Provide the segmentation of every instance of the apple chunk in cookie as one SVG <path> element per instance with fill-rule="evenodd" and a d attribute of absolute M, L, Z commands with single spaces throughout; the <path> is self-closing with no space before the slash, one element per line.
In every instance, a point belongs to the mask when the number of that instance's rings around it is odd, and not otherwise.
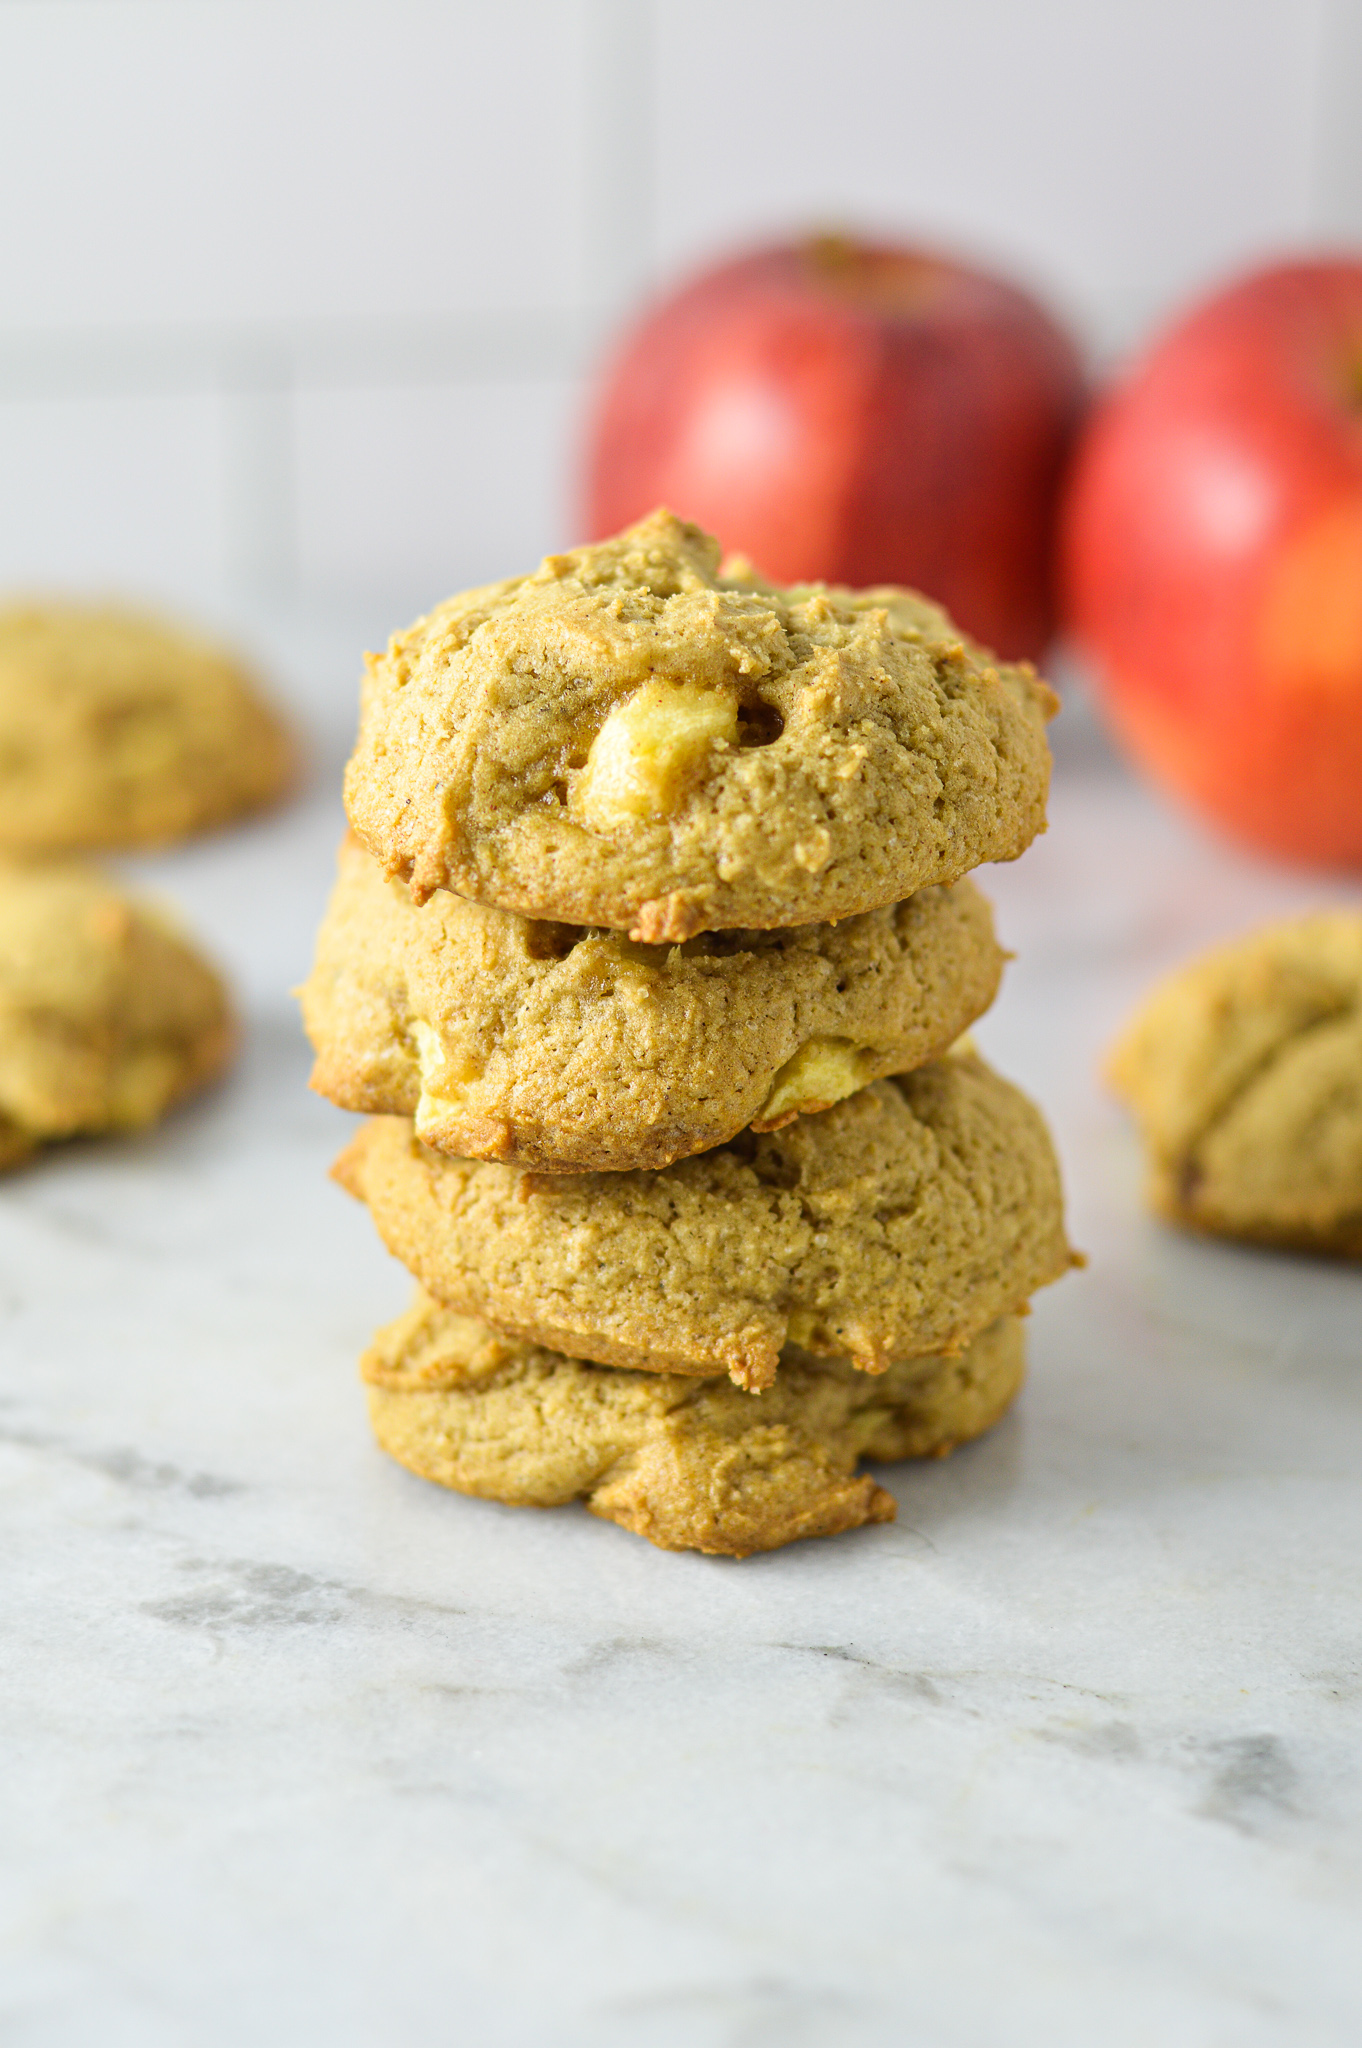
<path fill-rule="evenodd" d="M 348 1109 L 413 1115 L 418 1138 L 439 1150 L 563 1173 L 655 1167 L 724 1142 L 748 1124 L 767 1129 L 827 1106 L 888 1072 L 905 1071 L 938 1055 L 988 1007 L 1004 962 L 986 901 L 969 882 L 921 891 L 903 903 L 831 925 L 702 935 L 678 947 L 642 945 L 619 933 L 526 919 L 439 890 L 422 906 L 351 838 L 341 847 L 336 886 L 318 938 L 315 966 L 301 993 L 305 1023 L 317 1053 L 313 1087 Z"/>
<path fill-rule="evenodd" d="M 878 1077 L 876 1051 L 847 1039 L 823 1036 L 807 1039 L 777 1073 L 767 1099 L 750 1124 L 757 1131 L 775 1130 L 801 1114 L 816 1113 L 833 1105 Z"/>
<path fill-rule="evenodd" d="M 587 762 L 572 793 L 571 804 L 589 825 L 606 830 L 629 820 L 664 817 L 676 808 L 692 784 L 702 777 L 716 747 L 734 745 L 738 730 L 737 703 L 731 693 L 653 680 L 617 705 L 608 715 L 590 749 Z"/>

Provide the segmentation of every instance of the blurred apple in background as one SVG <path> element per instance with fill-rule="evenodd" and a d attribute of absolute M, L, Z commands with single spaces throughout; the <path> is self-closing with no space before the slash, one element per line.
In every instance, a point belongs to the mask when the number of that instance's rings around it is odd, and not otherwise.
<path fill-rule="evenodd" d="M 1053 534 L 1061 472 L 1083 401 L 1083 377 L 1075 345 L 1038 304 L 1011 285 L 933 253 L 830 235 L 762 250 L 710 270 L 648 312 L 627 339 L 608 373 L 588 443 L 586 517 L 592 537 L 603 537 L 661 502 L 708 528 L 774 580 L 913 584 L 945 604 L 962 626 L 1007 657 L 1038 656 L 1053 631 Z"/>
<path fill-rule="evenodd" d="M 1095 412 L 1083 438 L 1066 511 L 1065 552 L 1069 618 L 1118 733 L 1152 773 L 1218 823 L 1262 849 L 1320 864 L 1362 866 L 1362 260 L 1316 260 L 1267 268 L 1206 302 L 1156 346 Z"/>

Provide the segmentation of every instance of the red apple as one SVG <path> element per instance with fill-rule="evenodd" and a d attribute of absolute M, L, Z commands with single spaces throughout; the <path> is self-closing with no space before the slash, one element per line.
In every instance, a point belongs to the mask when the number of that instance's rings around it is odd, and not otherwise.
<path fill-rule="evenodd" d="M 925 251 L 826 236 L 762 250 L 710 270 L 646 313 L 610 367 L 588 444 L 585 518 L 593 536 L 606 536 L 661 502 L 708 528 L 779 582 L 819 579 L 852 584 L 909 583 L 944 603 L 961 625 L 1006 656 L 1038 656 L 1053 629 L 1053 531 L 1060 474 L 1082 401 L 1082 375 L 1074 345 L 1034 301 L 1007 283 Z"/>
<path fill-rule="evenodd" d="M 1320 864 L 1362 866 L 1362 260 L 1303 260 L 1260 271 L 1205 303 L 1158 343 L 1094 414 L 1083 440 L 1065 512 L 1067 610 L 1118 732 L 1157 778 L 1221 825 L 1259 848 Z"/>

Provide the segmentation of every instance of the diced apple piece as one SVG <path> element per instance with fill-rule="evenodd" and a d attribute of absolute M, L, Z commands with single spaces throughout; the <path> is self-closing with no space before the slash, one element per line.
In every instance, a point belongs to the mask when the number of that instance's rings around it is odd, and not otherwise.
<path fill-rule="evenodd" d="M 576 807 L 589 825 L 605 830 L 628 820 L 665 816 L 675 810 L 717 744 L 737 742 L 737 703 L 727 692 L 654 680 L 645 684 L 611 711 L 593 744 L 573 797 Z"/>
<path fill-rule="evenodd" d="M 799 1115 L 823 1109 L 859 1090 L 869 1077 L 870 1062 L 866 1049 L 840 1038 L 815 1037 L 805 1042 L 778 1072 L 768 1097 L 752 1127 L 757 1131 L 775 1129 Z"/>

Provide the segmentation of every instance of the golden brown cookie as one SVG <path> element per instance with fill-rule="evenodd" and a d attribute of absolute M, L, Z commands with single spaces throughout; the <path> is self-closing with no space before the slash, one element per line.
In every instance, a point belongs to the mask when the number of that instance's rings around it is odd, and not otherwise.
<path fill-rule="evenodd" d="M 293 780 L 296 767 L 295 743 L 241 666 L 216 648 L 149 618 L 116 610 L 52 604 L 0 607 L 0 849 L 36 853 L 159 845 L 229 821 L 277 799 Z"/>
<path fill-rule="evenodd" d="M 1148 1150 L 1150 1203 L 1166 1218 L 1195 1229 L 1270 1244 L 1362 1258 L 1362 913 L 1336 910 L 1271 927 L 1207 954 L 1159 985 L 1134 1018 L 1111 1054 L 1108 1076 L 1135 1116 Z"/>
<path fill-rule="evenodd" d="M 940 1456 L 992 1426 L 1014 1399 L 1024 1376 L 1023 1326 L 1015 1316 L 999 1319 L 958 1355 L 896 1362 L 872 1380 L 843 1360 L 816 1359 L 787 1347 L 776 1385 L 758 1397 L 736 1390 L 728 1381 L 622 1370 L 585 1363 L 494 1332 L 419 1295 L 410 1312 L 378 1334 L 362 1365 L 375 1433 L 382 1448 L 419 1475 L 468 1494 L 518 1505 L 555 1506 L 580 1498 L 594 1512 L 667 1548 L 741 1556 L 895 1517 L 894 1498 L 856 1468 L 857 1460 Z"/>
<path fill-rule="evenodd" d="M 657 1167 L 725 1142 L 748 1124 L 768 1129 L 829 1105 L 874 1079 L 918 1065 L 942 1053 L 993 1001 L 1002 964 L 988 905 L 969 882 L 923 890 L 902 904 L 830 925 L 702 935 L 677 948 L 643 947 L 619 933 L 531 921 L 439 890 L 422 907 L 352 839 L 341 847 L 338 882 L 320 932 L 313 974 L 300 993 L 308 1032 L 318 1055 L 311 1085 L 349 1110 L 414 1115 L 417 1137 L 439 1150 L 559 1172 Z"/>
<path fill-rule="evenodd" d="M 109 1130 L 129 1130 L 154 1122 L 176 1100 L 219 1075 L 230 1058 L 236 1037 L 225 988 L 215 971 L 154 907 L 133 902 L 93 870 L 72 864 L 34 865 L 0 861 L 0 1167 L 14 1164 L 40 1141 Z"/>
<path fill-rule="evenodd" d="M 813 585 L 785 592 L 743 576 L 721 577 L 717 542 L 662 511 L 613 540 L 549 558 L 533 574 L 455 597 L 393 641 L 368 667 L 358 744 L 346 775 L 346 807 L 359 838 L 422 899 L 440 887 L 528 916 L 625 930 L 642 943 L 679 942 L 708 929 L 784 927 L 838 919 L 900 901 L 922 886 L 953 882 L 981 863 L 1016 858 L 1042 828 L 1050 762 L 1044 727 L 1057 701 L 1028 668 L 1002 665 L 966 642 L 940 609 L 910 593 L 871 593 L 876 603 Z"/>
<path fill-rule="evenodd" d="M 1036 1108 L 974 1056 L 963 1054 L 870 1087 L 775 1133 L 742 1133 L 732 1143 L 658 1171 L 543 1177 L 497 1163 L 453 1159 L 419 1144 L 408 1119 L 378 1118 L 366 1125 L 333 1169 L 342 1184 L 368 1204 L 383 1241 L 437 1299 L 512 1335 L 606 1365 L 706 1375 L 724 1371 L 749 1389 L 771 1384 L 783 1346 L 794 1343 L 819 1356 L 848 1356 L 864 1371 L 879 1372 L 893 1359 L 959 1350 L 1000 1315 L 1013 1311 L 1069 1265 L 1058 1171 L 1048 1133 Z"/>

